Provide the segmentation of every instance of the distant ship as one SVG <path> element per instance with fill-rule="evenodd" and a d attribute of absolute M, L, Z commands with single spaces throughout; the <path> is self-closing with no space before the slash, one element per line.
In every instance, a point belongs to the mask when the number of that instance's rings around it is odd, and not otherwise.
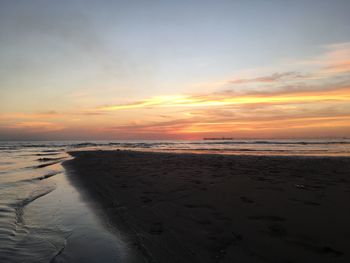
<path fill-rule="evenodd" d="M 215 137 L 211 138 L 203 138 L 203 140 L 235 140 L 235 138 L 229 137 Z"/>

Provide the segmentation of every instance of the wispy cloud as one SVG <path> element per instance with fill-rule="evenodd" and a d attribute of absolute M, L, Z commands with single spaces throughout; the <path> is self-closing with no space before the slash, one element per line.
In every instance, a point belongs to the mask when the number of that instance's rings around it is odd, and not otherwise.
<path fill-rule="evenodd" d="M 122 111 L 140 113 L 160 114 L 166 111 L 176 111 L 169 114 L 168 120 L 160 119 L 151 121 L 146 119 L 136 123 L 127 123 L 105 127 L 111 132 L 124 133 L 136 131 L 141 134 L 158 133 L 173 134 L 186 136 L 197 135 L 202 136 L 214 134 L 235 134 L 239 136 L 274 136 L 278 135 L 292 136 L 292 132 L 303 134 L 315 132 L 320 135 L 327 134 L 340 135 L 350 131 L 350 44 L 328 46 L 325 53 L 316 58 L 304 61 L 300 61 L 296 64 L 308 65 L 306 71 L 293 71 L 277 72 L 223 81 L 225 89 L 204 93 L 152 97 L 130 103 L 111 105 L 100 107 L 94 110 L 114 114 Z M 249 86 L 249 89 L 235 89 L 242 86 Z"/>
<path fill-rule="evenodd" d="M 136 102 L 134 103 L 109 106 L 99 108 L 99 110 L 106 111 L 114 111 L 146 108 L 165 108 L 184 107 L 188 108 L 199 107 L 211 107 L 237 105 L 256 104 L 284 104 L 307 103 L 312 103 L 326 101 L 336 101 L 338 102 L 350 100 L 350 86 L 348 87 L 333 88 L 330 90 L 309 90 L 305 91 L 299 90 L 300 91 L 291 90 L 291 92 L 285 90 L 267 93 L 252 93 L 245 95 L 236 95 L 229 92 L 218 93 L 198 95 L 168 96 L 164 97 L 155 97 Z"/>
<path fill-rule="evenodd" d="M 350 86 L 350 43 L 330 45 L 325 47 L 325 53 L 311 59 L 294 62 L 291 64 L 296 65 L 309 66 L 307 72 L 295 71 L 276 72 L 269 74 L 240 78 L 236 78 L 226 81 L 221 81 L 222 85 L 220 90 L 205 94 L 198 94 L 194 95 L 188 94 L 157 96 L 129 103 L 103 106 L 94 110 L 104 112 L 137 109 L 143 109 L 189 107 L 212 107 L 230 105 L 263 104 L 305 103 L 319 101 L 341 101 L 348 100 L 348 89 Z M 245 89 L 235 88 L 244 85 Z"/>
<path fill-rule="evenodd" d="M 303 76 L 302 74 L 295 72 L 285 72 L 281 73 L 274 73 L 270 75 L 257 77 L 251 78 L 239 78 L 237 79 L 229 80 L 228 83 L 233 84 L 237 84 L 256 83 L 270 83 L 277 82 L 283 80 L 294 80 L 302 78 Z"/>

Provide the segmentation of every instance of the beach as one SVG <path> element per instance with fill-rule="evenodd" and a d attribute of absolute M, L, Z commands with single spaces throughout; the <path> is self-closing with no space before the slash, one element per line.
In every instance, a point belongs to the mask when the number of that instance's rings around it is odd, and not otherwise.
<path fill-rule="evenodd" d="M 69 153 L 75 158 L 63 164 L 72 178 L 77 181 L 86 192 L 89 198 L 93 199 L 102 207 L 108 221 L 129 237 L 129 244 L 142 254 L 142 262 L 349 262 L 350 226 L 350 213 L 348 201 L 350 197 L 350 158 L 338 157 L 238 156 L 207 154 L 189 154 L 119 151 L 78 151 Z"/>

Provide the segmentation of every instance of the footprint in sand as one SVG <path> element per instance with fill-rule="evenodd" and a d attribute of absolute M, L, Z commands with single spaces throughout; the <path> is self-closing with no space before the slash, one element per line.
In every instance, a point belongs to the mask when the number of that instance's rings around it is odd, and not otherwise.
<path fill-rule="evenodd" d="M 163 233 L 164 231 L 162 222 L 156 222 L 154 223 L 153 223 L 150 229 L 149 233 L 153 235 L 159 235 Z"/>
<path fill-rule="evenodd" d="M 287 231 L 286 230 L 282 225 L 278 224 L 273 224 L 268 226 L 268 232 L 270 236 L 275 237 L 283 237 L 287 235 Z"/>
<path fill-rule="evenodd" d="M 248 216 L 247 218 L 251 220 L 260 220 L 264 221 L 281 222 L 286 221 L 286 219 L 282 217 L 271 215 L 259 215 L 257 216 Z"/>
<path fill-rule="evenodd" d="M 256 202 L 244 196 L 241 196 L 240 198 L 243 202 L 248 203 L 254 203 Z"/>

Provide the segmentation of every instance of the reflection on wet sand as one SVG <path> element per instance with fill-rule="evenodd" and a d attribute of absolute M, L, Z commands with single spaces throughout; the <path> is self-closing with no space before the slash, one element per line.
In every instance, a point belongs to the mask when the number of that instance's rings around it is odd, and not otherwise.
<path fill-rule="evenodd" d="M 68 179 L 66 174 L 60 162 L 70 157 L 64 152 L 58 152 L 47 147 L 34 148 L 28 147 L 21 150 L 0 152 L 0 167 L 2 171 L 0 179 L 0 244 L 0 262 L 115 262 L 125 262 L 128 258 L 126 245 L 121 236 L 114 228 L 112 232 L 96 215 L 87 199 L 83 199 L 80 194 Z M 39 161 L 36 156 L 46 156 Z"/>

